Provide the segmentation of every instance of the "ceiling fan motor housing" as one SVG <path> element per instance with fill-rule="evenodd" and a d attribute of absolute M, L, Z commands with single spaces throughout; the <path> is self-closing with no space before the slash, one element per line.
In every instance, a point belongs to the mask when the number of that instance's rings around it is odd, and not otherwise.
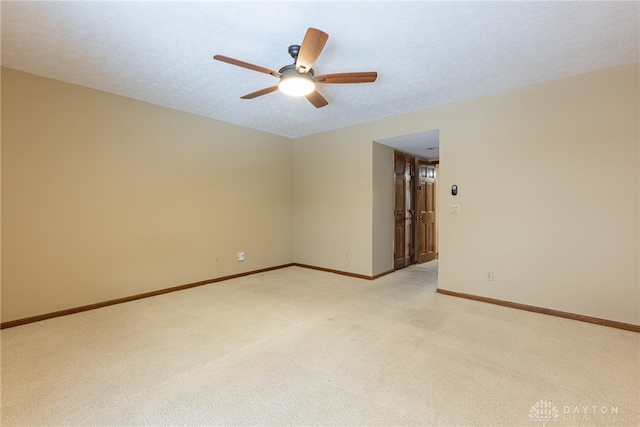
<path fill-rule="evenodd" d="M 283 67 L 279 70 L 279 73 L 283 75 L 282 76 L 281 78 L 286 76 L 299 75 L 309 76 L 311 80 L 312 78 L 313 80 L 315 73 L 313 69 L 309 69 L 307 73 L 303 73 L 296 70 L 295 67 L 295 63 L 293 64 L 287 65 Z"/>
<path fill-rule="evenodd" d="M 296 60 L 300 50 L 300 45 L 290 45 L 288 49 L 289 54 L 291 55 L 295 62 L 295 60 Z"/>

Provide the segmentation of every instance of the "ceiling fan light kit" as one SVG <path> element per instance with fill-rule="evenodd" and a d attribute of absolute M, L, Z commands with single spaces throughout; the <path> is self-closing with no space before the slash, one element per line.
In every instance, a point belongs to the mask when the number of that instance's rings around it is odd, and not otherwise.
<path fill-rule="evenodd" d="M 278 89 L 285 94 L 296 97 L 305 96 L 309 94 L 315 90 L 315 84 L 313 78 L 314 74 L 312 69 L 306 73 L 300 73 L 296 70 L 294 65 L 290 65 L 280 70 L 281 75 L 279 84 L 278 85 Z"/>
<path fill-rule="evenodd" d="M 323 75 L 316 77 L 312 67 L 328 40 L 328 35 L 322 31 L 314 28 L 308 28 L 301 45 L 290 45 L 288 51 L 295 63 L 283 67 L 277 72 L 269 69 L 221 55 L 215 55 L 214 59 L 234 65 L 271 75 L 280 79 L 279 84 L 242 96 L 241 99 L 251 99 L 279 90 L 287 95 L 299 97 L 304 96 L 317 108 L 325 107 L 329 103 L 316 89 L 316 84 L 329 84 L 362 83 L 374 82 L 377 78 L 377 72 L 361 72 L 330 74 Z"/>

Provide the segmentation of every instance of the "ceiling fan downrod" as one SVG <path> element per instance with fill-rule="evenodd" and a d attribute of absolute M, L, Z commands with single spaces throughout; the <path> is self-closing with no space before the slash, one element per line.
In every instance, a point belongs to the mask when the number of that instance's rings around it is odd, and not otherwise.
<path fill-rule="evenodd" d="M 292 45 L 288 47 L 288 52 L 294 60 L 294 64 L 297 59 L 300 49 L 300 45 Z"/>

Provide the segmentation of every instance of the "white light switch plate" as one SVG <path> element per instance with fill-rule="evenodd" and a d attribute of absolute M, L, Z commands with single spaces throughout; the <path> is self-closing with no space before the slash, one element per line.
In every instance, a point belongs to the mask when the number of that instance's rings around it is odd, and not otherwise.
<path fill-rule="evenodd" d="M 451 205 L 450 208 L 450 214 L 453 215 L 460 215 L 460 205 Z"/>

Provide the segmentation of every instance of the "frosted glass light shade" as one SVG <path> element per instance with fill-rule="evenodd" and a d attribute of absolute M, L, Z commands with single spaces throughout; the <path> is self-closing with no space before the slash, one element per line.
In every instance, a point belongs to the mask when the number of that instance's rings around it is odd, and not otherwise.
<path fill-rule="evenodd" d="M 315 90 L 315 85 L 310 75 L 306 74 L 300 74 L 293 70 L 293 73 L 284 73 L 278 85 L 279 90 L 284 93 L 291 96 L 303 96 L 307 95 Z"/>

